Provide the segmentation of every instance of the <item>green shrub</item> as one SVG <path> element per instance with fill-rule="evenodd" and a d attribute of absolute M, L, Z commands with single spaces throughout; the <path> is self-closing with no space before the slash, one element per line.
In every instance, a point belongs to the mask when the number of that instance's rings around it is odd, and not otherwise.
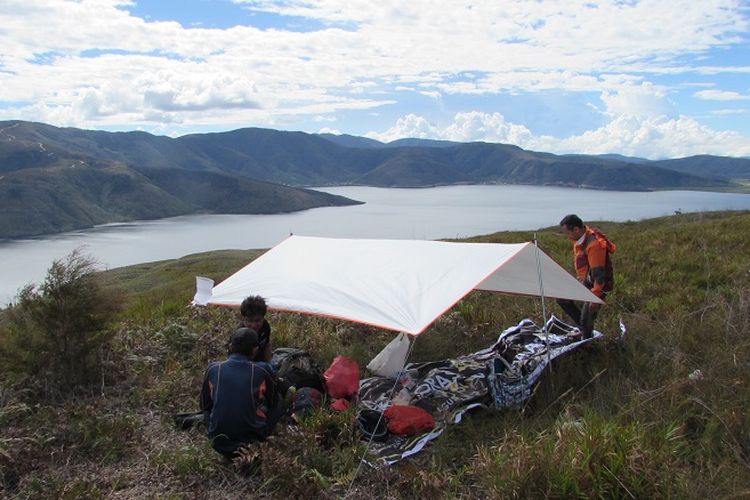
<path fill-rule="evenodd" d="M 5 374 L 18 377 L 29 376 L 41 378 L 46 386 L 64 390 L 94 380 L 98 374 L 100 361 L 98 355 L 101 348 L 107 345 L 111 337 L 107 327 L 121 300 L 116 292 L 104 290 L 100 285 L 93 260 L 76 249 L 64 259 L 54 261 L 42 285 L 37 289 L 32 285 L 28 285 L 19 293 L 14 304 L 6 312 L 6 317 L 0 333 L 0 360 Z"/>

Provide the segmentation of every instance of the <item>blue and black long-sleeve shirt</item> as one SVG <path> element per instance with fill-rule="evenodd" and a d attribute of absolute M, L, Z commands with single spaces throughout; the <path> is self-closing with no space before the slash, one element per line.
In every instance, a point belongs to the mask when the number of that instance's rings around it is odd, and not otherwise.
<path fill-rule="evenodd" d="M 252 361 L 245 355 L 233 353 L 225 361 L 212 363 L 206 370 L 200 397 L 200 406 L 203 411 L 209 411 L 208 434 L 210 438 L 223 434 L 233 441 L 250 442 L 266 439 L 270 431 L 267 420 L 269 409 L 275 407 L 277 395 L 276 378 L 272 367 L 269 363 Z"/>

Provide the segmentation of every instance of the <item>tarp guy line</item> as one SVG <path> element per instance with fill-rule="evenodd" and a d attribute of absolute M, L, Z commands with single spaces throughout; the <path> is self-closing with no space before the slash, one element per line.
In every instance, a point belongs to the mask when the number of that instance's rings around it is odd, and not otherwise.
<path fill-rule="evenodd" d="M 394 380 L 394 384 L 391 389 L 388 398 L 389 402 L 392 402 L 395 392 L 395 390 L 398 385 L 400 380 L 404 373 L 404 369 L 408 363 L 408 359 L 409 359 L 416 341 L 416 336 L 411 337 L 406 337 L 410 339 L 410 346 L 403 364 L 399 372 Z M 347 490 L 345 497 L 347 497 L 353 486 L 368 452 L 376 433 L 372 433 L 367 443 L 365 450 Z M 380 413 L 379 418 L 375 426 L 376 430 L 383 418 L 386 408 L 383 408 Z"/>

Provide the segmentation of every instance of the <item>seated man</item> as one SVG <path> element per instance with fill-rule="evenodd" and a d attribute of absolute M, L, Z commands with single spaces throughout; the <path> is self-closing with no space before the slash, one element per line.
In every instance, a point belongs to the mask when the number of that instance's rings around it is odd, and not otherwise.
<path fill-rule="evenodd" d="M 265 319 L 267 311 L 267 306 L 264 298 L 256 295 L 245 298 L 241 304 L 240 310 L 242 326 L 252 329 L 258 334 L 258 353 L 252 358 L 256 361 L 261 361 L 270 362 L 272 357 L 272 349 L 270 339 L 271 330 L 270 325 Z"/>
<path fill-rule="evenodd" d="M 208 435 L 215 450 L 225 456 L 233 457 L 241 446 L 253 442 L 262 441 L 268 436 L 283 413 L 285 403 L 278 393 L 276 377 L 269 363 L 252 361 L 258 350 L 258 334 L 250 328 L 239 328 L 231 336 L 228 360 L 211 363 L 206 371 L 200 397 L 200 409 L 208 413 Z"/>

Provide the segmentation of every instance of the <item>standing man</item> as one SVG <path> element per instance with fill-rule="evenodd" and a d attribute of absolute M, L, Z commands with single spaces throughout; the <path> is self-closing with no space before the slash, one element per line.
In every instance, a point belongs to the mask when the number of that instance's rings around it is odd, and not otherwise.
<path fill-rule="evenodd" d="M 249 296 L 242 301 L 240 309 L 242 326 L 254 330 L 258 335 L 258 351 L 253 359 L 256 361 L 264 361 L 270 363 L 272 356 L 272 350 L 270 340 L 271 328 L 269 323 L 264 319 L 267 312 L 267 307 L 264 297 L 257 296 Z"/>
<path fill-rule="evenodd" d="M 613 288 L 613 268 L 610 255 L 616 251 L 616 246 L 598 229 L 585 226 L 582 220 L 576 215 L 571 214 L 566 216 L 561 220 L 560 225 L 565 236 L 573 242 L 574 265 L 576 270 L 578 280 L 598 297 L 604 300 L 606 296 Z M 559 299 L 558 303 L 565 313 L 573 319 L 582 331 L 583 339 L 592 337 L 594 322 L 601 306 L 595 303 L 583 303 L 580 308 L 574 301 Z"/>
<path fill-rule="evenodd" d="M 258 336 L 254 330 L 247 328 L 239 328 L 231 335 L 228 358 L 224 361 L 211 363 L 206 371 L 200 396 L 200 409 L 208 414 L 208 435 L 215 450 L 226 457 L 233 457 L 239 448 L 248 443 L 262 441 L 269 435 L 284 412 L 284 399 L 278 393 L 275 373 L 268 363 L 252 361 L 258 350 Z"/>

